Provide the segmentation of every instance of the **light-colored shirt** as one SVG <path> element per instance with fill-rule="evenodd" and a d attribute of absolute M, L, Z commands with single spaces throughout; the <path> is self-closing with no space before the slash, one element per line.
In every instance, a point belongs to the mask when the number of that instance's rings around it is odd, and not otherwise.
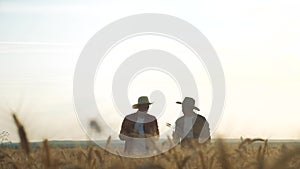
<path fill-rule="evenodd" d="M 137 119 L 136 124 L 135 122 L 134 130 L 138 132 L 136 133 L 139 133 L 139 136 L 142 137 L 144 136 L 144 123 L 143 125 L 144 121 L 144 118 L 146 117 L 142 116 L 138 116 Z"/>
<path fill-rule="evenodd" d="M 136 123 L 135 122 L 134 130 L 138 133 L 140 137 L 144 137 L 144 122 L 145 116 L 143 115 L 147 113 L 148 112 L 143 112 L 137 111 L 138 115 Z M 136 145 L 133 147 L 133 151 L 135 154 L 144 153 L 146 152 L 146 144 L 144 139 L 140 138 L 141 139 L 133 139 L 132 142 L 133 140 L 133 145 Z"/>
<path fill-rule="evenodd" d="M 185 116 L 184 119 L 184 124 L 183 131 L 186 138 L 193 138 L 193 132 L 192 128 L 195 121 L 196 116 L 192 115 L 194 116 Z"/>

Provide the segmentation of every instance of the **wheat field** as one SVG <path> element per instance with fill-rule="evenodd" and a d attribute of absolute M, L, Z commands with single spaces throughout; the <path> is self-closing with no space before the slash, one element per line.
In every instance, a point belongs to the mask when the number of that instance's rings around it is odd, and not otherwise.
<path fill-rule="evenodd" d="M 20 139 L 20 148 L 16 149 L 5 147 L 0 147 L 0 168 L 3 169 L 114 169 L 118 168 L 133 169 L 300 169 L 300 148 L 295 145 L 275 144 L 269 144 L 268 140 L 259 138 L 252 139 L 248 138 L 241 138 L 240 142 L 235 144 L 229 143 L 224 140 L 219 139 L 212 143 L 203 144 L 191 143 L 191 147 L 187 149 L 182 149 L 179 145 L 162 154 L 147 158 L 128 158 L 112 154 L 99 147 L 92 144 L 84 147 L 80 146 L 73 148 L 64 148 L 50 145 L 46 139 L 37 148 L 31 148 L 24 128 L 15 115 L 13 117 L 18 128 Z M 108 146 L 110 144 L 108 139 Z"/>

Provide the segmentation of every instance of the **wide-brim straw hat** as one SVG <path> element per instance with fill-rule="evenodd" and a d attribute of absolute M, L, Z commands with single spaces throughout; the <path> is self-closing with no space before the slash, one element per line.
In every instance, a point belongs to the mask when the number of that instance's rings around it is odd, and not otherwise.
<path fill-rule="evenodd" d="M 183 101 L 182 102 L 178 101 L 175 103 L 180 104 L 190 107 L 191 107 L 196 110 L 199 111 L 201 110 L 199 108 L 195 106 L 195 100 L 194 99 L 189 97 L 185 97 Z"/>
<path fill-rule="evenodd" d="M 153 103 L 149 102 L 149 100 L 147 96 L 142 96 L 138 98 L 138 103 L 133 105 L 132 106 L 133 109 L 137 109 L 139 105 L 143 105 L 146 104 L 150 105 Z"/>

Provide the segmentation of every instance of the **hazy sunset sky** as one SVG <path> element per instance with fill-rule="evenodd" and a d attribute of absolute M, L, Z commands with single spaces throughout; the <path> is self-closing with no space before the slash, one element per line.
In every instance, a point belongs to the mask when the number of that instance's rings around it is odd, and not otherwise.
<path fill-rule="evenodd" d="M 160 13 L 175 16 L 189 22 L 200 30 L 208 39 L 217 53 L 224 70 L 226 85 L 226 101 L 223 114 L 214 136 L 221 135 L 228 138 L 251 137 L 258 137 L 274 139 L 300 139 L 300 110 L 299 106 L 300 96 L 300 2 L 296 0 L 264 0 L 244 1 L 232 0 L 226 1 L 216 0 L 202 1 L 192 0 L 188 1 L 170 0 L 161 1 L 155 0 L 147 1 L 129 0 L 123 1 L 119 0 L 89 1 L 53 1 L 43 2 L 31 0 L 25 1 L 0 0 L 0 132 L 4 130 L 10 133 L 10 140 L 18 140 L 17 131 L 11 117 L 12 111 L 16 113 L 25 126 L 31 140 L 40 140 L 46 138 L 51 140 L 64 139 L 85 139 L 86 137 L 79 123 L 73 104 L 73 93 L 72 89 L 74 72 L 77 60 L 83 47 L 94 34 L 106 25 L 126 16 L 143 13 Z M 118 132 L 122 121 L 122 116 L 113 106 L 113 102 L 109 98 L 110 85 L 102 83 L 103 79 L 109 79 L 113 73 L 113 67 L 117 67 L 120 55 L 152 47 L 159 48 L 176 53 L 186 51 L 177 42 L 166 38 L 146 36 L 130 39 L 122 44 L 111 53 L 111 57 L 116 57 L 116 60 L 107 60 L 103 67 L 104 75 L 98 74 L 95 80 L 95 94 L 97 102 L 100 106 L 104 104 L 102 113 L 112 129 Z M 159 124 L 162 131 L 166 131 L 165 122 L 174 123 L 181 108 L 173 102 L 183 99 L 173 79 L 166 74 L 158 71 L 146 71 L 136 76 L 129 88 L 128 95 L 132 104 L 137 103 L 137 97 L 141 95 L 150 95 L 152 91 L 161 90 L 165 95 L 168 104 L 165 110 L 165 116 L 160 115 Z M 195 62 L 188 58 L 185 62 L 195 75 L 195 79 L 199 86 L 200 97 L 197 106 L 201 109 L 200 113 L 207 117 L 210 109 L 211 99 L 211 89 L 208 76 L 200 62 Z M 184 57 L 178 56 L 184 60 L 189 55 L 187 50 Z M 107 137 L 110 133 L 103 133 L 103 138 Z M 174 117 L 172 111 L 178 111 Z"/>

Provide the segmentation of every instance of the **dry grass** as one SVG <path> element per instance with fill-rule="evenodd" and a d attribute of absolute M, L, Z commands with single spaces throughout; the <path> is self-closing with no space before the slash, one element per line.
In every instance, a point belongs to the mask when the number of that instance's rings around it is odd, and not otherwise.
<path fill-rule="evenodd" d="M 30 149 L 24 128 L 18 120 L 16 116 L 14 116 L 15 121 L 19 131 L 21 143 L 21 149 L 0 148 L 0 169 L 113 169 L 117 168 L 142 169 L 200 169 L 300 169 L 300 148 L 289 145 L 269 145 L 268 141 L 260 138 L 252 139 L 247 138 L 241 140 L 240 144 L 227 143 L 223 140 L 219 140 L 215 143 L 210 143 L 202 145 L 195 143 L 191 143 L 191 149 L 183 149 L 177 146 L 167 152 L 160 155 L 148 158 L 138 159 L 133 159 L 111 154 L 104 150 L 96 146 L 91 145 L 85 148 L 84 147 L 68 148 L 51 147 L 46 139 L 38 148 Z M 106 146 L 110 146 L 112 138 L 108 138 Z M 173 144 L 171 140 L 169 138 L 169 144 Z"/>
<path fill-rule="evenodd" d="M 195 145 L 194 149 L 181 149 L 180 147 L 176 147 L 165 153 L 154 157 L 139 159 L 132 159 L 111 154 L 104 150 L 96 146 L 89 146 L 86 148 L 81 147 L 73 148 L 66 148 L 50 147 L 46 139 L 39 148 L 33 149 L 31 150 L 29 159 L 22 149 L 16 149 L 2 148 L 0 151 L 0 168 L 7 169 L 93 169 L 103 169 L 126 168 L 134 169 L 136 168 L 143 169 L 166 168 L 179 169 L 184 168 L 188 169 L 192 168 L 203 169 L 283 169 L 300 169 L 300 149 L 290 147 L 283 152 L 281 146 L 268 146 L 266 141 L 260 145 L 246 145 L 244 149 L 239 149 L 237 144 L 230 144 L 222 142 L 215 144 L 211 144 L 203 146 Z"/>

